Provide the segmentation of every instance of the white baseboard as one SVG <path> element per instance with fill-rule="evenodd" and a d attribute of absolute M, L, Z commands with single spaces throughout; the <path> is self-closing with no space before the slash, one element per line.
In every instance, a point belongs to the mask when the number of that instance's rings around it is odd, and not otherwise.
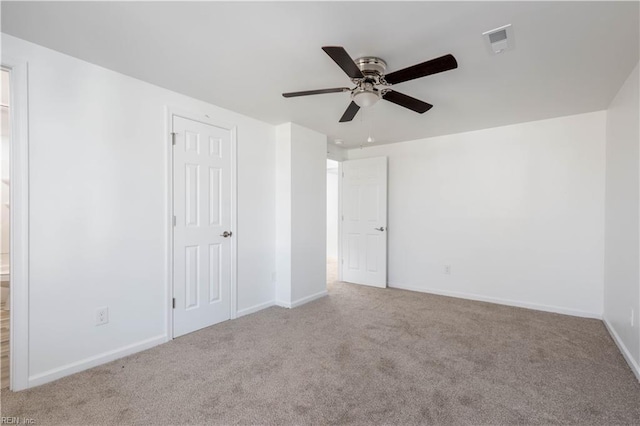
<path fill-rule="evenodd" d="M 255 305 L 251 307 L 240 310 L 237 313 L 237 318 L 254 313 L 259 311 L 276 305 L 276 302 L 273 300 L 267 302 Z"/>
<path fill-rule="evenodd" d="M 28 388 L 30 388 L 44 384 L 72 374 L 80 372 L 97 366 L 153 347 L 168 341 L 167 335 L 161 335 L 117 349 L 94 356 L 29 377 L 28 384 Z"/>
<path fill-rule="evenodd" d="M 299 299 L 291 303 L 291 307 L 294 308 L 310 302 L 328 295 L 328 291 L 326 289 L 322 291 L 306 297 Z"/>
<path fill-rule="evenodd" d="M 292 306 L 290 302 L 285 302 L 280 300 L 276 300 L 275 303 L 275 305 L 281 307 L 290 309 Z"/>
<path fill-rule="evenodd" d="M 541 311 L 561 314 L 580 317 L 596 319 L 602 319 L 602 314 L 549 305 L 545 305 L 511 300 L 484 296 L 470 293 L 443 290 L 430 288 L 422 288 L 390 283 L 388 287 L 398 289 L 414 291 L 445 296 L 465 299 L 492 303 L 523 308 Z"/>
<path fill-rule="evenodd" d="M 327 289 L 322 291 L 305 297 L 292 302 L 286 302 L 278 300 L 274 303 L 278 306 L 286 308 L 294 308 L 310 302 L 328 295 Z"/>
<path fill-rule="evenodd" d="M 603 321 L 607 330 L 618 347 L 623 356 L 633 372 L 639 382 L 640 382 L 640 366 L 634 359 L 628 349 L 619 336 L 612 325 L 604 317 Z"/>

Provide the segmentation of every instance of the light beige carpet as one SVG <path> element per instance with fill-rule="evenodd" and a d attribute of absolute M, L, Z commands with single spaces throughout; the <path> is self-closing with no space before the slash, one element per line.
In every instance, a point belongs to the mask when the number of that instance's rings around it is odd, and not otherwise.
<path fill-rule="evenodd" d="M 640 424 L 640 386 L 600 321 L 391 289 L 377 289 L 342 283 L 331 284 L 329 296 L 292 310 L 275 307 L 187 335 L 161 346 L 28 391 L 2 394 L 2 415 L 34 418 L 38 424 L 341 424 L 562 424 L 591 425 Z"/>

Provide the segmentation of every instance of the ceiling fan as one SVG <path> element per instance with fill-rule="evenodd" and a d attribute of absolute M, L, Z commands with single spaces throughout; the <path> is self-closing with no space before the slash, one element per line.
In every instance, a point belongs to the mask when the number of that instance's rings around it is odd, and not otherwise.
<path fill-rule="evenodd" d="M 356 86 L 351 89 L 346 87 L 283 93 L 284 98 L 331 93 L 350 92 L 352 100 L 339 122 L 351 122 L 361 107 L 368 107 L 383 99 L 422 114 L 432 108 L 432 105 L 388 88 L 392 85 L 457 68 L 457 60 L 450 54 L 446 55 L 406 68 L 385 75 L 387 63 L 378 57 L 364 57 L 353 60 L 342 46 L 324 46 L 323 49 L 347 75 Z"/>

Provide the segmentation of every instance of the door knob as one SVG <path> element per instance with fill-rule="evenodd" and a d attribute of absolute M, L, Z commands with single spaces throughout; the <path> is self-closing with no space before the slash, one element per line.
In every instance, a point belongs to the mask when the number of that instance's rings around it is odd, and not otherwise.
<path fill-rule="evenodd" d="M 381 232 L 385 230 L 385 229 L 384 227 L 381 227 L 377 228 L 373 228 L 376 230 L 381 231 Z"/>
<path fill-rule="evenodd" d="M 223 234 L 219 235 L 225 238 L 227 238 L 231 236 L 232 236 L 232 232 L 226 231 L 224 231 Z"/>

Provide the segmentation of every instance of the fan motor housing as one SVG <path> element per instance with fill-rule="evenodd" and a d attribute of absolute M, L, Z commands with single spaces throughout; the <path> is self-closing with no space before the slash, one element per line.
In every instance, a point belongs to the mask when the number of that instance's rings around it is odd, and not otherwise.
<path fill-rule="evenodd" d="M 361 57 L 354 61 L 363 74 L 373 74 L 384 75 L 387 65 L 385 61 L 380 58 L 376 57 Z"/>

